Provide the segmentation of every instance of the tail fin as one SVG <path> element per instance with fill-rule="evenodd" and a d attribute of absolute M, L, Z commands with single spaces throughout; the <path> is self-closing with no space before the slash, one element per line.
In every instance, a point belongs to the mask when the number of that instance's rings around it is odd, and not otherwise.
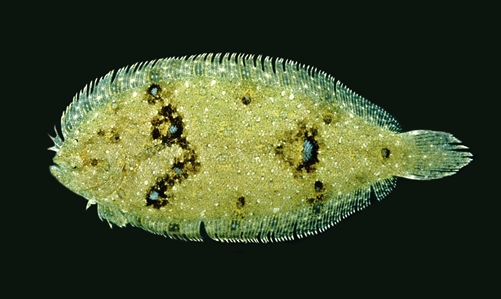
<path fill-rule="evenodd" d="M 460 141 L 451 134 L 442 132 L 423 130 L 414 130 L 402 134 L 408 134 L 410 138 L 414 140 L 416 148 L 415 159 L 416 157 L 414 168 L 409 170 L 403 177 L 411 179 L 422 180 L 427 180 L 436 179 L 455 174 L 460 169 L 468 164 L 471 160 L 472 154 L 467 151 L 468 147 L 462 145 Z"/>

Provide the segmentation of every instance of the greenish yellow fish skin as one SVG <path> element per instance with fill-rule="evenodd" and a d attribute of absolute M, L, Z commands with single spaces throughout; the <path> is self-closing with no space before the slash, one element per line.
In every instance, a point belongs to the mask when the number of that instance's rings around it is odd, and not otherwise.
<path fill-rule="evenodd" d="M 69 189 L 87 199 L 88 205 L 97 204 L 99 217 L 120 227 L 130 224 L 153 233 L 184 240 L 203 241 L 202 228 L 211 239 L 226 242 L 265 242 L 290 240 L 321 232 L 353 213 L 368 206 L 371 191 L 379 201 L 394 188 L 396 177 L 425 180 L 452 175 L 471 161 L 467 147 L 449 133 L 419 130 L 402 133 L 395 119 L 381 108 L 367 101 L 321 71 L 289 61 L 258 56 L 229 54 L 205 54 L 188 57 L 163 59 L 131 66 L 110 73 L 86 87 L 74 97 L 61 119 L 62 136 L 53 136 L 55 156 L 50 171 L 55 178 Z"/>

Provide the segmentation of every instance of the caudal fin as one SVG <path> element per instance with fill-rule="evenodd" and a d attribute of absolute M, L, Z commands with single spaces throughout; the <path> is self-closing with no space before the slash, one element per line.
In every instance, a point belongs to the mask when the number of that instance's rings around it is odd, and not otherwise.
<path fill-rule="evenodd" d="M 461 141 L 456 138 L 451 134 L 442 132 L 423 130 L 417 130 L 404 133 L 408 135 L 415 142 L 416 150 L 414 154 L 414 159 L 415 163 L 413 168 L 409 170 L 409 172 L 402 176 L 410 179 L 423 180 L 427 180 L 436 179 L 455 174 L 460 169 L 468 164 L 471 160 L 472 153 L 465 151 L 469 148 L 461 143 Z"/>

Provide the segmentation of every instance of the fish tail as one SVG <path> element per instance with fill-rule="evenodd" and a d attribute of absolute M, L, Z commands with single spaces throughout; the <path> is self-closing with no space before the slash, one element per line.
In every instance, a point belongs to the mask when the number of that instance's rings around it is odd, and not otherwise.
<path fill-rule="evenodd" d="M 415 147 L 412 160 L 413 164 L 406 174 L 401 176 L 411 179 L 422 180 L 427 180 L 436 179 L 452 175 L 465 166 L 471 161 L 472 154 L 467 151 L 468 147 L 461 144 L 461 141 L 456 138 L 451 134 L 443 132 L 424 130 L 417 130 L 404 133 L 409 138 L 414 141 Z"/>

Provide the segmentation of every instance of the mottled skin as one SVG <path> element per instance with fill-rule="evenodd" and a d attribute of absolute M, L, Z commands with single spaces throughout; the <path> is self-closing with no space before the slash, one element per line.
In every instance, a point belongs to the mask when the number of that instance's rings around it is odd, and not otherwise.
<path fill-rule="evenodd" d="M 153 232 L 177 238 L 200 240 L 199 225 L 203 222 L 210 237 L 225 241 L 283 240 L 321 231 L 350 213 L 367 205 L 371 186 L 384 195 L 391 190 L 393 176 L 412 177 L 419 153 L 413 137 L 380 125 L 386 120 L 371 121 L 333 99 L 329 101 L 316 91 L 303 88 L 298 84 L 287 85 L 265 84 L 261 80 L 192 75 L 168 80 L 156 80 L 114 95 L 106 102 L 86 113 L 65 139 L 55 157 L 51 172 L 63 185 L 101 207 L 100 216 L 120 226 L 130 223 Z M 314 157 L 305 161 L 303 154 L 306 139 L 314 146 Z M 365 109 L 371 109 L 379 118 L 380 108 L 367 102 Z"/>

